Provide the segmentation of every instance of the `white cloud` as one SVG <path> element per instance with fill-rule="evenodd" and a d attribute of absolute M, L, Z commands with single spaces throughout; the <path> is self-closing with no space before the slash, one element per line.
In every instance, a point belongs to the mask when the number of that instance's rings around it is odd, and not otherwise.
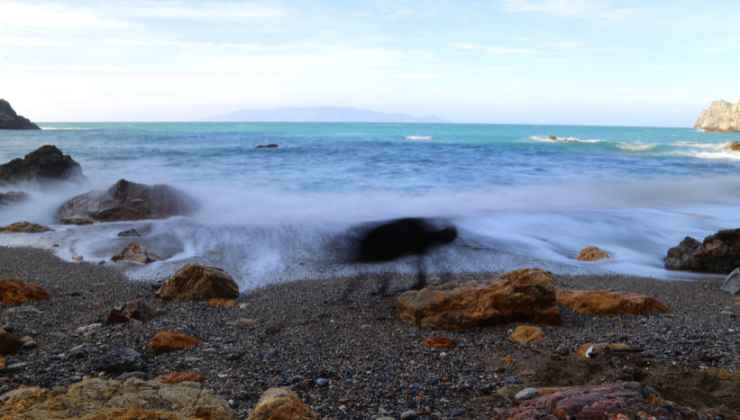
<path fill-rule="evenodd" d="M 534 55 L 539 53 L 539 51 L 535 49 L 509 47 L 497 46 L 493 46 L 471 43 L 462 43 L 458 42 L 456 43 L 451 43 L 450 46 L 457 49 L 471 51 L 476 51 L 494 54 L 497 55 Z"/>
<path fill-rule="evenodd" d="M 632 8 L 628 8 L 615 6 L 611 0 L 504 0 L 504 6 L 507 11 L 512 12 L 524 13 L 528 12 L 533 13 L 541 13 L 549 15 L 565 17 L 583 17 L 614 20 L 622 19 L 634 14 L 636 10 Z"/>

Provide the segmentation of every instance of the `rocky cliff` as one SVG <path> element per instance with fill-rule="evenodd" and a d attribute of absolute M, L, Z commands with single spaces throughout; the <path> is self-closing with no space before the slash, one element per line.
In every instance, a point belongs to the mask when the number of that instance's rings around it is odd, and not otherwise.
<path fill-rule="evenodd" d="M 734 104 L 727 101 L 721 100 L 713 102 L 706 110 L 701 113 L 694 126 L 696 128 L 708 131 L 728 132 L 732 131 L 736 132 L 740 132 L 740 100 Z"/>
<path fill-rule="evenodd" d="M 39 129 L 38 126 L 26 118 L 18 115 L 11 106 L 8 101 L 0 98 L 0 129 Z"/>

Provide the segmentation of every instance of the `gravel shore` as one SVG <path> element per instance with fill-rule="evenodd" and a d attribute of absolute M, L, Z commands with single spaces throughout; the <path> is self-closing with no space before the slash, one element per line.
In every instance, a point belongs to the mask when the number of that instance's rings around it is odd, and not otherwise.
<path fill-rule="evenodd" d="M 9 369 L 0 372 L 0 393 L 24 384 L 51 387 L 78 382 L 84 375 L 98 375 L 107 352 L 125 346 L 140 353 L 142 358 L 125 374 L 148 378 L 174 371 L 198 371 L 206 377 L 207 386 L 231 404 L 243 418 L 265 390 L 273 386 L 290 386 L 325 418 L 358 419 L 416 414 L 417 418 L 490 419 L 497 409 L 512 406 L 511 394 L 526 386 L 554 386 L 598 383 L 616 380 L 636 380 L 653 386 L 666 398 L 693 408 L 716 408 L 731 417 L 740 414 L 740 380 L 719 381 L 706 368 L 722 368 L 732 373 L 740 369 L 738 306 L 730 295 L 720 291 L 717 277 L 691 282 L 667 282 L 623 276 L 556 277 L 559 287 L 606 289 L 644 293 L 655 296 L 672 308 L 668 315 L 587 317 L 564 310 L 562 327 L 542 326 L 546 338 L 540 343 L 524 346 L 509 341 L 511 324 L 453 333 L 418 329 L 397 319 L 394 297 L 375 296 L 377 279 L 301 281 L 250 291 L 240 297 L 236 308 L 213 308 L 198 302 L 162 302 L 155 298 L 153 283 L 130 281 L 116 266 L 67 263 L 45 251 L 20 248 L 0 248 L 0 278 L 17 278 L 42 284 L 51 294 L 50 300 L 14 307 L 2 307 L 0 322 L 17 335 L 30 335 L 38 346 L 7 358 Z M 102 322 L 111 308 L 139 297 L 161 312 L 153 321 L 78 328 Z M 155 355 L 145 345 L 159 329 L 179 330 L 202 339 L 204 344 L 193 350 Z M 576 348 L 586 342 L 625 342 L 642 351 L 585 362 L 573 355 Z M 430 350 L 421 343 L 426 337 L 442 335 L 457 341 L 456 349 Z M 399 287 L 414 280 L 393 275 L 391 281 Z"/>

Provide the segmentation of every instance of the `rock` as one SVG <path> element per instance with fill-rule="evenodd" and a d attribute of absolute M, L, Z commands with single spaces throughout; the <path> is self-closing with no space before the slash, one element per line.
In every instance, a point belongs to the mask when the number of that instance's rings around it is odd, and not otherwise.
<path fill-rule="evenodd" d="M 537 397 L 523 401 L 518 405 L 498 415 L 496 419 L 518 420 L 533 419 L 586 419 L 601 420 L 643 418 L 656 418 L 675 419 L 698 418 L 697 413 L 689 408 L 678 406 L 668 401 L 662 400 L 655 394 L 636 382 L 624 382 L 599 385 L 590 385 L 549 389 L 542 394 L 537 390 Z"/>
<path fill-rule="evenodd" d="M 68 217 L 61 220 L 60 219 L 61 223 L 69 225 L 78 225 L 76 226 L 90 225 L 95 223 L 95 220 L 89 217 L 79 216 L 71 216 L 73 217 Z"/>
<path fill-rule="evenodd" d="M 514 399 L 518 401 L 528 400 L 538 396 L 538 390 L 535 388 L 530 388 L 525 388 L 515 394 Z"/>
<path fill-rule="evenodd" d="M 728 149 L 734 152 L 740 152 L 740 142 L 736 141 L 729 143 Z"/>
<path fill-rule="evenodd" d="M 423 342 L 424 346 L 431 349 L 451 349 L 456 347 L 456 342 L 450 338 L 439 336 L 427 337 Z"/>
<path fill-rule="evenodd" d="M 510 337 L 511 340 L 519 344 L 527 344 L 544 340 L 544 333 L 541 328 L 534 326 L 524 325 L 520 325 L 514 330 Z"/>
<path fill-rule="evenodd" d="M 721 290 L 729 293 L 733 295 L 737 295 L 740 294 L 740 268 L 736 268 L 730 273 L 722 283 Z"/>
<path fill-rule="evenodd" d="M 258 325 L 258 321 L 256 319 L 244 318 L 240 318 L 236 321 L 236 325 L 242 328 L 253 328 Z"/>
<path fill-rule="evenodd" d="M 31 129 L 40 129 L 39 127 L 28 119 L 17 114 L 8 101 L 4 99 L 0 99 L 0 129 L 24 130 Z"/>
<path fill-rule="evenodd" d="M 700 114 L 694 126 L 696 128 L 707 131 L 730 132 L 734 131 L 739 133 L 740 129 L 740 100 L 735 104 L 723 100 L 712 102 L 710 106 Z"/>
<path fill-rule="evenodd" d="M 116 235 L 119 237 L 140 237 L 142 236 L 138 230 L 136 229 L 129 229 L 120 232 Z"/>
<path fill-rule="evenodd" d="M 31 301 L 40 301 L 49 299 L 49 294 L 44 288 L 39 285 L 13 279 L 8 279 L 4 280 L 0 280 L 0 301 L 6 305 L 19 305 Z"/>
<path fill-rule="evenodd" d="M 730 230 L 722 230 L 705 238 L 701 243 L 693 238 L 687 237 L 677 246 L 668 250 L 667 255 L 664 260 L 665 268 L 671 270 L 682 270 L 711 273 L 728 274 L 740 265 L 740 229 L 732 229 Z"/>
<path fill-rule="evenodd" d="M 19 158 L 13 160 L 0 166 L 0 184 L 12 184 L 22 182 L 32 182 L 43 183 L 67 181 L 80 181 L 84 179 L 80 165 L 68 155 L 64 155 L 61 150 L 52 145 L 46 145 L 26 155 L 23 159 Z"/>
<path fill-rule="evenodd" d="M 210 307 L 219 308 L 235 308 L 236 306 L 236 300 L 234 299 L 210 298 L 207 303 Z"/>
<path fill-rule="evenodd" d="M 6 368 L 7 364 L 6 358 L 4 356 L 0 355 L 0 370 L 2 370 Z"/>
<path fill-rule="evenodd" d="M 42 225 L 32 223 L 25 221 L 17 222 L 6 226 L 0 227 L 0 233 L 40 233 L 52 231 L 52 229 Z"/>
<path fill-rule="evenodd" d="M 182 350 L 192 349 L 200 345 L 201 341 L 198 339 L 176 331 L 160 331 L 149 341 L 148 346 L 151 349 L 156 353 L 161 353 Z"/>
<path fill-rule="evenodd" d="M 37 343 L 32 337 L 28 336 L 19 337 L 22 344 L 22 348 L 25 349 L 32 349 L 37 347 Z"/>
<path fill-rule="evenodd" d="M 257 149 L 266 148 L 279 148 L 279 145 L 277 144 L 272 143 L 270 144 L 261 144 L 256 146 Z"/>
<path fill-rule="evenodd" d="M 205 377 L 201 374 L 197 372 L 189 371 L 191 372 L 173 372 L 168 374 L 162 375 L 156 378 L 160 383 L 169 384 L 174 384 L 184 382 L 205 382 Z"/>
<path fill-rule="evenodd" d="M 320 377 L 315 380 L 315 384 L 318 386 L 326 386 L 330 384 L 330 380 L 326 378 Z"/>
<path fill-rule="evenodd" d="M 143 322 L 148 322 L 157 316 L 158 312 L 141 299 L 130 301 L 123 305 L 112 309 L 106 319 L 108 323 L 123 323 L 133 319 Z"/>
<path fill-rule="evenodd" d="M 155 185 L 151 186 L 135 183 L 122 179 L 105 191 L 93 191 L 74 197 L 62 205 L 57 212 L 57 216 L 60 221 L 67 224 L 75 220 L 91 220 L 104 222 L 133 220 L 160 219 L 180 215 L 187 215 L 193 212 L 196 207 L 195 200 L 181 191 L 166 185 Z"/>
<path fill-rule="evenodd" d="M 85 336 L 89 335 L 96 330 L 101 327 L 102 327 L 102 323 L 93 323 L 91 324 L 79 327 L 75 330 L 76 334 Z"/>
<path fill-rule="evenodd" d="M 301 400 L 296 393 L 287 388 L 271 388 L 264 392 L 254 409 L 249 416 L 247 420 L 319 420 L 319 415 L 315 412 Z"/>
<path fill-rule="evenodd" d="M 194 264 L 188 264 L 179 270 L 170 278 L 166 281 L 156 293 L 157 297 L 164 299 L 191 300 L 206 300 L 215 298 L 224 299 L 236 299 L 239 295 L 239 290 L 238 286 L 232 277 L 227 273 L 219 268 Z"/>
<path fill-rule="evenodd" d="M 119 374 L 127 372 L 139 371 L 144 370 L 145 364 L 142 355 L 138 352 L 132 349 L 125 347 L 116 347 L 106 353 L 94 362 L 94 370 L 114 374 Z"/>
<path fill-rule="evenodd" d="M 406 420 L 415 419 L 417 418 L 417 414 L 415 410 L 407 410 L 403 412 L 400 417 L 401 420 Z"/>
<path fill-rule="evenodd" d="M 560 324 L 560 311 L 556 303 L 552 274 L 538 269 L 522 269 L 505 274 L 499 278 L 484 282 L 471 282 L 430 287 L 417 291 L 404 292 L 398 299 L 399 318 L 423 328 L 458 330 L 493 324 L 525 320 L 533 322 L 555 325 Z"/>
<path fill-rule="evenodd" d="M 10 206 L 22 203 L 27 201 L 31 197 L 27 193 L 19 191 L 10 191 L 8 192 L 0 193 L 0 207 Z"/>
<path fill-rule="evenodd" d="M 136 378 L 130 378 L 124 381 L 110 380 L 99 378 L 87 378 L 62 390 L 51 390 L 34 387 L 22 387 L 3 395 L 0 399 L 0 419 L 44 420 L 48 419 L 63 420 L 81 419 L 86 420 L 118 419 L 123 420 L 183 420 L 187 419 L 236 420 L 237 416 L 224 400 L 217 397 L 201 384 L 193 382 L 185 382 L 177 384 L 164 384 L 157 381 L 146 381 Z"/>
<path fill-rule="evenodd" d="M 580 358 L 586 360 L 595 358 L 603 355 L 607 353 L 616 353 L 637 352 L 640 350 L 623 343 L 583 343 L 576 351 L 576 355 Z"/>
<path fill-rule="evenodd" d="M 435 226 L 428 220 L 419 218 L 406 218 L 385 222 L 372 228 L 363 235 L 359 242 L 356 258 L 358 262 L 377 262 L 390 261 L 406 255 L 423 255 L 431 248 L 449 243 L 457 239 L 457 230 L 453 227 L 447 227 L 440 229 Z"/>
<path fill-rule="evenodd" d="M 156 261 L 160 261 L 162 258 L 153 253 L 143 246 L 135 242 L 133 242 L 128 245 L 120 252 L 112 257 L 111 261 L 118 262 L 122 261 L 145 265 Z"/>
<path fill-rule="evenodd" d="M 596 261 L 610 258 L 610 254 L 607 252 L 595 246 L 587 246 L 580 251 L 576 259 L 580 261 Z"/>
<path fill-rule="evenodd" d="M 4 329 L 0 327 L 0 355 L 4 355 L 13 354 L 17 353 L 23 346 L 23 341 L 18 337 L 10 333 Z"/>
<path fill-rule="evenodd" d="M 593 315 L 645 315 L 669 312 L 669 307 L 656 299 L 648 296 L 635 293 L 621 292 L 615 292 L 603 290 L 564 290 L 562 289 L 557 291 L 557 302 L 580 314 Z"/>

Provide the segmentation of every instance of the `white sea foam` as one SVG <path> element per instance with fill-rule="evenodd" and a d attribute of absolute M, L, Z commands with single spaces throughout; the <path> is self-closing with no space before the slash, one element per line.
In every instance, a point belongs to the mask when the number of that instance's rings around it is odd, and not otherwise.
<path fill-rule="evenodd" d="M 541 142 L 554 143 L 580 143 L 591 144 L 603 142 L 603 140 L 599 139 L 581 139 L 577 137 L 568 136 L 564 137 L 556 136 L 548 136 L 534 135 L 529 137 L 530 140 Z"/>
<path fill-rule="evenodd" d="M 57 127 L 41 126 L 39 127 L 43 130 L 58 131 L 77 131 L 86 130 L 90 130 L 93 128 L 85 127 Z"/>
<path fill-rule="evenodd" d="M 619 143 L 617 146 L 619 149 L 630 152 L 642 152 L 652 150 L 658 146 L 656 144 L 634 143 Z"/>
<path fill-rule="evenodd" d="M 405 136 L 405 140 L 414 141 L 429 141 L 433 139 L 432 136 L 416 135 L 407 135 L 409 136 Z"/>

